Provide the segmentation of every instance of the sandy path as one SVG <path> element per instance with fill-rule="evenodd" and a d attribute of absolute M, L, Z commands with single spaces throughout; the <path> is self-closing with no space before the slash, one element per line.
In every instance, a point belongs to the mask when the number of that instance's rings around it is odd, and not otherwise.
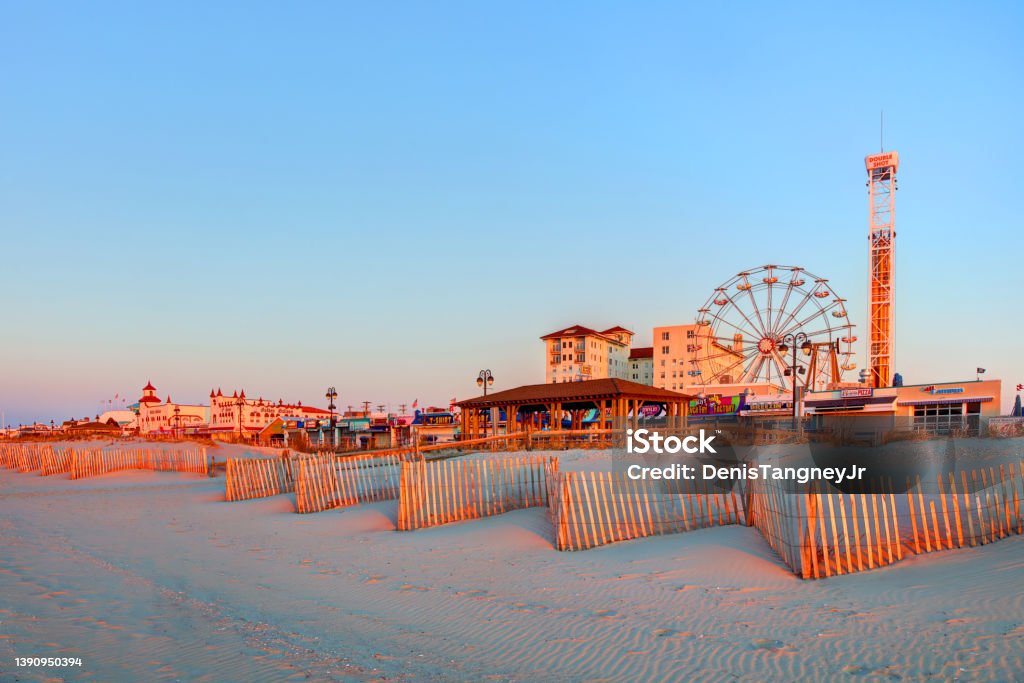
<path fill-rule="evenodd" d="M 1024 538 L 1015 537 L 985 547 L 913 558 L 891 568 L 812 583 L 794 578 L 751 528 L 720 528 L 618 544 L 579 553 L 554 552 L 544 510 L 524 510 L 486 520 L 399 534 L 394 530 L 395 502 L 305 516 L 292 513 L 290 496 L 228 504 L 222 502 L 223 482 L 167 473 L 121 473 L 79 482 L 0 472 L 0 680 L 42 680 L 61 673 L 74 680 L 182 680 L 218 681 L 395 679 L 420 680 L 870 680 L 874 679 L 1013 680 L 1024 673 Z M 13 657 L 34 655 L 83 657 L 83 670 L 13 669 Z"/>

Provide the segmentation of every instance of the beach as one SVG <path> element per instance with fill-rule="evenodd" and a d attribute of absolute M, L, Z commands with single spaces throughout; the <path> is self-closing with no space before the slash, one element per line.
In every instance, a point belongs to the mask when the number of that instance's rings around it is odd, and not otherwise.
<path fill-rule="evenodd" d="M 223 478 L 164 472 L 120 472 L 77 481 L 0 471 L 0 681 L 147 680 L 191 681 L 372 680 L 618 681 L 623 680 L 1016 680 L 1024 674 L 1024 539 L 1016 535 L 986 546 L 917 556 L 883 569 L 813 582 L 795 577 L 751 527 L 727 526 L 625 542 L 581 552 L 556 552 L 545 508 L 531 508 L 475 521 L 397 533 L 395 500 L 297 516 L 291 494 L 226 504 Z M 17 667 L 15 657 L 81 657 L 81 667 Z"/>

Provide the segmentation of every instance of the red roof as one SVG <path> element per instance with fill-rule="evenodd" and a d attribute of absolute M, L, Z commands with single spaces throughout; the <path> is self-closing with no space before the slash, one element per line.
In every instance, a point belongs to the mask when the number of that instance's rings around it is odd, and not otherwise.
<path fill-rule="evenodd" d="M 302 413 L 311 414 L 317 414 L 330 415 L 330 411 L 309 406 L 302 406 L 301 402 L 296 405 L 290 405 L 286 404 L 282 407 L 293 408 Z"/>
<path fill-rule="evenodd" d="M 155 396 L 151 395 L 149 396 L 145 396 L 139 399 L 139 403 L 161 403 L 160 399 Z"/>
<path fill-rule="evenodd" d="M 544 340 L 557 338 L 588 335 L 608 338 L 612 335 L 619 332 L 624 332 L 632 335 L 633 332 L 621 326 L 616 326 L 601 332 L 591 328 L 577 324 L 548 334 L 539 338 Z"/>
<path fill-rule="evenodd" d="M 554 338 L 559 338 L 568 336 L 599 335 L 600 333 L 591 328 L 580 325 L 575 325 L 548 334 L 539 338 L 543 340 Z"/>
<path fill-rule="evenodd" d="M 629 359 L 653 358 L 653 347 L 637 347 L 632 349 L 631 350 Z"/>
<path fill-rule="evenodd" d="M 143 389 L 143 391 L 154 391 L 156 390 L 154 386 L 148 381 L 146 386 Z"/>

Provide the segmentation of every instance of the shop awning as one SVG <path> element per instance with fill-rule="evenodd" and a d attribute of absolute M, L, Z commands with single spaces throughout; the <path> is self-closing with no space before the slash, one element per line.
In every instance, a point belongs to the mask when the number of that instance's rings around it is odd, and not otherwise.
<path fill-rule="evenodd" d="M 810 408 L 842 408 L 846 407 L 851 408 L 869 405 L 891 404 L 895 401 L 895 397 L 891 396 L 887 397 L 883 396 L 872 397 L 841 399 L 832 399 L 817 401 L 805 401 L 805 407 Z"/>
<path fill-rule="evenodd" d="M 939 405 L 970 403 L 979 403 L 990 402 L 994 400 L 993 396 L 971 397 L 960 396 L 951 398 L 935 398 L 909 401 L 901 400 L 897 403 L 902 406 Z"/>

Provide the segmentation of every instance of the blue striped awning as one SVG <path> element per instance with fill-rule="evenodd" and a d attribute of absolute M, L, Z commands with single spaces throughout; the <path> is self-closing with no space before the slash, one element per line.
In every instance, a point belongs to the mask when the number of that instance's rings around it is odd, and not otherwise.
<path fill-rule="evenodd" d="M 952 398 L 935 398 L 919 400 L 907 401 L 902 400 L 898 401 L 898 405 L 905 406 L 936 405 L 942 405 L 966 403 L 977 403 L 990 402 L 994 400 L 993 396 L 973 397 L 967 397 L 961 396 Z"/>

